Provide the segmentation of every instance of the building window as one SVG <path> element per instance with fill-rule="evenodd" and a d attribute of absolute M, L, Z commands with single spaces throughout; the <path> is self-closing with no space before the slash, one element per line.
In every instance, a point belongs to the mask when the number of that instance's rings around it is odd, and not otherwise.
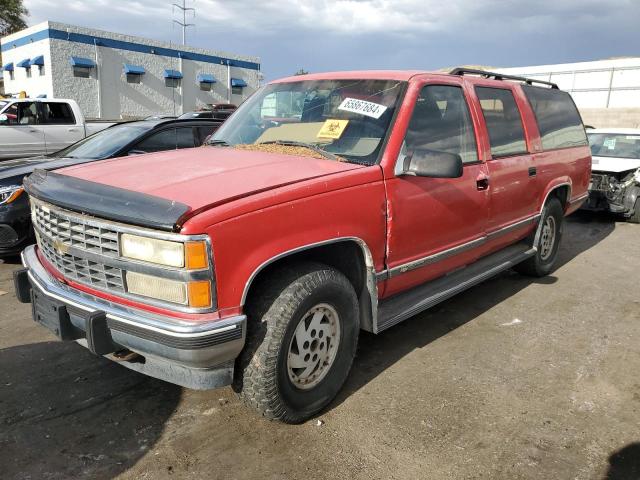
<path fill-rule="evenodd" d="M 237 87 L 233 86 L 232 89 L 232 94 L 237 95 L 242 95 L 243 93 L 243 87 Z"/>
<path fill-rule="evenodd" d="M 165 78 L 165 86 L 171 88 L 176 88 L 180 87 L 180 79 L 178 78 Z"/>
<path fill-rule="evenodd" d="M 9 78 L 10 80 L 14 80 L 14 71 L 9 71 Z"/>
<path fill-rule="evenodd" d="M 26 76 L 27 78 L 31 78 L 32 76 L 31 68 L 29 67 L 30 68 L 25 68 Z"/>
<path fill-rule="evenodd" d="M 45 69 L 44 65 L 38 65 L 38 69 L 40 77 L 45 75 Z"/>
<path fill-rule="evenodd" d="M 140 84 L 141 82 L 142 75 L 136 74 L 126 74 L 126 79 L 127 83 L 134 84 Z"/>
<path fill-rule="evenodd" d="M 85 78 L 90 78 L 91 76 L 91 68 L 73 66 L 73 75 L 74 77 Z"/>
<path fill-rule="evenodd" d="M 203 91 L 211 91 L 212 89 L 212 83 L 200 83 L 200 90 Z"/>

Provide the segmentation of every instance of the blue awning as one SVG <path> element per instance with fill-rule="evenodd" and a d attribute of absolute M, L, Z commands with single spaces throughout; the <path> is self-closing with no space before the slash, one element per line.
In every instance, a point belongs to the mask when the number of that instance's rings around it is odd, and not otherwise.
<path fill-rule="evenodd" d="M 71 66 L 75 67 L 88 68 L 94 68 L 96 65 L 94 61 L 92 60 L 87 58 L 77 57 L 71 56 L 70 61 Z"/>
<path fill-rule="evenodd" d="M 25 68 L 29 68 L 30 66 L 30 58 L 27 58 L 22 60 L 15 65 L 18 67 Z"/>
<path fill-rule="evenodd" d="M 37 56 L 31 59 L 30 64 L 31 66 L 35 65 L 42 66 L 44 65 L 44 56 L 42 55 L 38 56 Z"/>
<path fill-rule="evenodd" d="M 141 75 L 145 74 L 145 70 L 142 66 L 138 66 L 129 64 L 124 64 L 124 73 L 130 75 Z"/>
<path fill-rule="evenodd" d="M 14 64 L 12 63 L 8 63 L 3 66 L 3 70 L 6 71 L 10 71 L 8 72 L 14 71 Z"/>
<path fill-rule="evenodd" d="M 211 84 L 216 83 L 216 80 L 213 75 L 209 74 L 198 74 L 197 79 L 198 83 L 202 83 Z"/>
<path fill-rule="evenodd" d="M 231 87 L 238 87 L 242 88 L 247 87 L 247 84 L 243 79 L 231 78 Z"/>
<path fill-rule="evenodd" d="M 164 78 L 167 79 L 182 79 L 183 77 L 182 73 L 176 70 L 169 69 L 165 69 L 164 74 Z"/>

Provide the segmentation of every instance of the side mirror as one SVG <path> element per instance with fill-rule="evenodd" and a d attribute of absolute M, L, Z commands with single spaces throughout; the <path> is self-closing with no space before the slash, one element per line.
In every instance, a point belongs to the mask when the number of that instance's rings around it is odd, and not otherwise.
<path fill-rule="evenodd" d="M 5 114 L 0 114 L 0 124 L 8 124 L 8 116 Z"/>
<path fill-rule="evenodd" d="M 416 149 L 413 153 L 406 156 L 404 160 L 403 174 L 423 177 L 440 178 L 460 178 L 463 174 L 463 163 L 460 155 L 439 151 L 423 149 Z"/>

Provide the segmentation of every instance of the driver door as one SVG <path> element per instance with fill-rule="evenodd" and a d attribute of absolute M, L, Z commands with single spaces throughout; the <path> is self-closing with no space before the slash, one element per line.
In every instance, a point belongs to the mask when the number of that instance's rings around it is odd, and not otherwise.
<path fill-rule="evenodd" d="M 44 132 L 38 121 L 38 111 L 36 102 L 18 102 L 10 105 L 3 111 L 3 115 L 8 116 L 6 120 L 0 123 L 0 144 L 2 147 L 0 150 L 0 159 L 4 159 L 42 155 L 46 153 L 46 148 Z"/>
<path fill-rule="evenodd" d="M 428 281 L 467 264 L 478 258 L 478 249 L 485 234 L 488 218 L 487 172 L 485 164 L 479 160 L 473 123 L 463 88 L 459 83 L 424 85 L 419 95 L 405 137 L 403 152 L 397 163 L 402 166 L 407 155 L 418 149 L 458 154 L 463 160 L 463 175 L 459 178 L 430 178 L 403 174 L 396 166 L 396 177 L 387 180 L 388 202 L 388 249 L 387 264 L 389 276 L 384 293 L 385 297 Z"/>

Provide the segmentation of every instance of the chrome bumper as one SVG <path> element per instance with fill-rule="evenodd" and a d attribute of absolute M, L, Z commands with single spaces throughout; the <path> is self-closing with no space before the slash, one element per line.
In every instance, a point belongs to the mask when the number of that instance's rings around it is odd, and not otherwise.
<path fill-rule="evenodd" d="M 55 305 L 64 306 L 74 330 L 81 333 L 83 338 L 78 338 L 78 343 L 88 347 L 89 318 L 99 315 L 106 319 L 106 328 L 114 344 L 144 356 L 144 362 L 121 362 L 124 366 L 148 375 L 191 388 L 204 389 L 230 384 L 232 380 L 234 361 L 244 346 L 246 327 L 246 316 L 240 315 L 217 321 L 200 323 L 188 322 L 172 317 L 163 316 L 113 303 L 82 292 L 58 281 L 42 265 L 37 255 L 35 246 L 30 246 L 22 252 L 22 261 L 28 277 L 29 288 Z M 30 298 L 20 288 L 16 280 L 16 289 L 19 298 Z M 104 356 L 116 360 L 110 352 Z"/>

